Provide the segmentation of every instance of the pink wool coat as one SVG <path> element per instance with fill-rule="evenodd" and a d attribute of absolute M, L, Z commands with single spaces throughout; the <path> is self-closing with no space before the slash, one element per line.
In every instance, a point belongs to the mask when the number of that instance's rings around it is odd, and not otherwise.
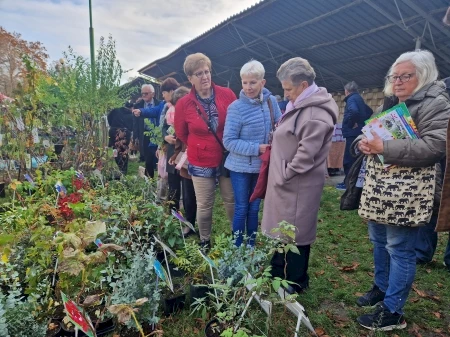
<path fill-rule="evenodd" d="M 262 224 L 262 232 L 271 237 L 277 237 L 278 233 L 271 233 L 272 229 L 277 228 L 279 222 L 285 220 L 296 227 L 295 239 L 296 245 L 308 245 L 314 242 L 316 238 L 317 218 L 323 187 L 325 182 L 326 162 L 331 143 L 331 138 L 338 115 L 338 106 L 324 87 L 318 91 L 301 102 L 297 109 L 292 110 L 285 115 L 274 133 L 271 152 L 267 190 L 264 204 Z"/>

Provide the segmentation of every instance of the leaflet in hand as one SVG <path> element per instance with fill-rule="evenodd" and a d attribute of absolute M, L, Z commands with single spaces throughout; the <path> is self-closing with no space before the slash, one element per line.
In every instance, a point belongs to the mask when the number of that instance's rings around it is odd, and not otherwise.
<path fill-rule="evenodd" d="M 373 131 L 384 140 L 403 139 L 420 139 L 419 134 L 416 126 L 405 104 L 401 103 L 385 111 L 384 111 L 365 121 L 365 125 L 362 129 L 362 131 L 369 140 L 373 139 L 372 131 Z M 382 155 L 378 155 L 382 163 L 384 163 L 383 157 Z M 389 167 L 391 165 L 385 165 L 385 167 Z"/>
<path fill-rule="evenodd" d="M 170 126 L 167 130 L 167 132 L 168 134 L 173 136 L 175 134 L 175 130 L 173 126 Z"/>

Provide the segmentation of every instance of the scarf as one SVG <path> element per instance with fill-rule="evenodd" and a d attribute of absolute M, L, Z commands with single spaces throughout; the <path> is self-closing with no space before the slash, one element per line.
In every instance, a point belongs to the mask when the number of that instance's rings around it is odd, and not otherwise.
<path fill-rule="evenodd" d="M 286 108 L 285 114 L 290 111 L 300 106 L 300 103 L 310 96 L 318 91 L 319 91 L 319 87 L 314 82 L 304 90 L 296 99 L 294 103 L 293 104 L 290 100 Z"/>
<path fill-rule="evenodd" d="M 196 97 L 204 109 L 207 114 L 208 118 L 209 121 L 213 130 L 216 131 L 217 129 L 218 123 L 218 119 L 219 117 L 217 107 L 215 101 L 215 94 L 213 88 L 211 89 L 212 93 L 210 97 L 208 98 L 201 98 L 196 92 Z"/>

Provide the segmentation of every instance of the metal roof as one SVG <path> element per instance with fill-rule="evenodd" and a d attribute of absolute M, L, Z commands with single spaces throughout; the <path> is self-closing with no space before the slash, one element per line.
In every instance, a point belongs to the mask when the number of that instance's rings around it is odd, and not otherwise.
<path fill-rule="evenodd" d="M 344 83 L 354 80 L 363 88 L 383 86 L 385 76 L 390 66 L 402 52 L 414 50 L 416 46 L 416 39 L 420 40 L 421 48 L 430 50 L 434 54 L 442 77 L 450 76 L 450 28 L 443 25 L 442 19 L 450 3 L 450 0 L 265 0 L 240 13 L 235 15 L 194 39 L 184 44 L 167 56 L 153 62 L 138 71 L 161 80 L 171 76 L 181 83 L 188 81 L 182 69 L 185 57 L 191 53 L 202 52 L 211 58 L 213 70 L 213 81 L 219 85 L 228 86 L 238 93 L 241 87 L 239 72 L 243 64 L 253 58 L 262 62 L 266 70 L 267 87 L 274 93 L 281 93 L 281 87 L 275 75 L 277 70 L 282 63 L 291 57 L 298 56 L 308 59 L 315 69 L 317 76 L 316 82 L 330 91 L 342 91 Z"/>

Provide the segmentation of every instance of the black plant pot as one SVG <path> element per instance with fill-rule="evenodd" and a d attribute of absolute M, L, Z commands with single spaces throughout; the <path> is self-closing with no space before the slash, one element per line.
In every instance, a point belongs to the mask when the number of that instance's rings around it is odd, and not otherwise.
<path fill-rule="evenodd" d="M 64 145 L 62 144 L 54 144 L 54 150 L 55 154 L 59 155 L 61 154 L 64 147 Z"/>
<path fill-rule="evenodd" d="M 190 298 L 192 303 L 193 301 L 194 303 L 195 299 L 203 298 L 207 297 L 207 293 L 209 292 L 209 287 L 205 285 L 195 285 L 191 284 L 190 287 Z"/>
<path fill-rule="evenodd" d="M 171 276 L 174 278 L 180 278 L 184 277 L 186 273 L 182 270 L 172 263 L 169 263 L 169 267 Z"/>
<path fill-rule="evenodd" d="M 54 328 L 50 330 L 48 329 L 46 333 L 45 337 L 53 337 L 60 336 L 61 328 L 61 323 L 57 320 L 51 320 L 51 323 L 53 323 L 55 327 Z"/>
<path fill-rule="evenodd" d="M 164 299 L 164 312 L 166 316 L 168 316 L 179 311 L 183 309 L 186 299 L 186 295 L 187 294 L 183 293 L 181 294 L 172 296 Z"/>
<path fill-rule="evenodd" d="M 221 333 L 223 332 L 219 323 L 217 319 L 214 319 L 207 323 L 207 324 L 204 331 L 206 337 L 220 337 Z"/>
<path fill-rule="evenodd" d="M 4 182 L 0 182 L 0 198 L 5 198 L 6 196 L 5 184 Z"/>
<path fill-rule="evenodd" d="M 62 337 L 71 337 L 75 336 L 75 332 L 74 328 L 70 329 L 61 321 L 61 330 L 59 336 Z M 79 332 L 80 334 L 80 331 Z"/>
<path fill-rule="evenodd" d="M 109 318 L 99 323 L 96 330 L 96 336 L 100 337 L 101 336 L 105 336 L 115 330 L 115 324 L 113 319 Z M 81 337 L 88 336 L 85 333 L 79 331 L 79 337 Z M 95 327 L 97 322 L 96 321 L 92 321 L 93 326 Z"/>

